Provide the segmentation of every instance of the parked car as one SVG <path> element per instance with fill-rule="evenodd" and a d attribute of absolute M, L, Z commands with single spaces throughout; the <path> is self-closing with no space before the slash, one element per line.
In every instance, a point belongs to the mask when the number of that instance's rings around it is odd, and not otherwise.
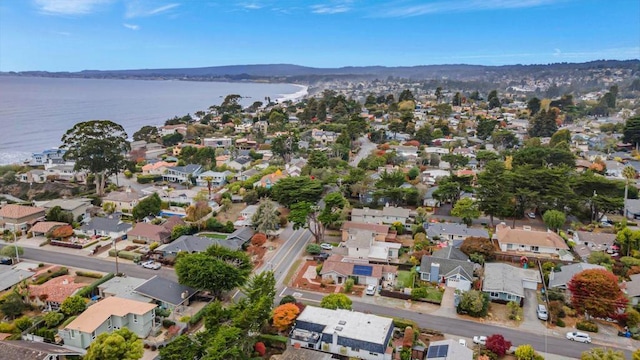
<path fill-rule="evenodd" d="M 333 249 L 333 245 L 332 245 L 328 243 L 323 243 L 319 246 L 323 249 L 326 250 L 331 250 Z"/>
<path fill-rule="evenodd" d="M 536 214 L 533 212 L 529 212 L 527 215 L 529 218 L 534 219 L 536 218 Z"/>
<path fill-rule="evenodd" d="M 539 319 L 544 321 L 548 320 L 548 313 L 547 309 L 545 305 L 540 304 L 540 305 L 537 306 L 537 311 L 536 309 L 537 316 Z"/>
<path fill-rule="evenodd" d="M 141 263 L 141 266 L 148 269 L 158 270 L 161 268 L 161 264 L 154 261 L 146 261 Z"/>
<path fill-rule="evenodd" d="M 365 294 L 368 295 L 372 296 L 375 295 L 376 290 L 376 286 L 374 285 L 368 285 L 365 291 Z"/>
<path fill-rule="evenodd" d="M 584 333 L 575 331 L 576 332 L 568 332 L 565 337 L 569 340 L 574 341 L 585 343 L 591 343 L 591 339 L 589 334 Z"/>
<path fill-rule="evenodd" d="M 474 336 L 473 339 L 473 343 L 475 344 L 482 345 L 486 345 L 487 337 L 488 336 Z"/>
<path fill-rule="evenodd" d="M 13 260 L 11 258 L 7 257 L 0 257 L 0 264 L 5 265 L 11 265 L 13 264 Z"/>
<path fill-rule="evenodd" d="M 313 260 L 318 261 L 324 261 L 331 255 L 327 253 L 321 253 L 319 254 L 314 256 L 313 259 Z"/>

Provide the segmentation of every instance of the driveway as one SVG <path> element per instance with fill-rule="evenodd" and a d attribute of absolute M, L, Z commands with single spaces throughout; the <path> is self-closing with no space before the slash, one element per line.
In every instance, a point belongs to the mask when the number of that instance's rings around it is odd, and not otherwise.
<path fill-rule="evenodd" d="M 451 287 L 446 287 L 442 299 L 439 309 L 433 313 L 444 317 L 456 318 L 457 314 L 455 300 L 455 288 Z"/>
<path fill-rule="evenodd" d="M 357 140 L 360 142 L 361 146 L 358 152 L 350 162 L 350 165 L 356 167 L 360 161 L 371 153 L 375 148 L 376 150 L 377 145 L 369 140 L 367 136 L 362 137 Z"/>
<path fill-rule="evenodd" d="M 537 291 L 530 289 L 525 289 L 525 297 L 523 309 L 523 321 L 519 327 L 525 329 L 528 331 L 533 331 L 543 333 L 546 329 L 545 323 L 537 318 L 537 304 L 538 306 Z"/>

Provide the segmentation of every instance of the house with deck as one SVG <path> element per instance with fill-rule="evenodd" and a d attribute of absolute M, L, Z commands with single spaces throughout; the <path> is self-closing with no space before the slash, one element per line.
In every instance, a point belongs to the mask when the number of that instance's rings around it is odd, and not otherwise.
<path fill-rule="evenodd" d="M 540 272 L 536 269 L 528 269 L 517 267 L 502 263 L 485 263 L 484 276 L 482 287 L 482 291 L 488 294 L 491 301 L 504 302 L 515 301 L 522 306 L 526 289 L 537 291 L 538 284 L 542 283 Z"/>
<path fill-rule="evenodd" d="M 299 315 L 289 335 L 289 344 L 293 346 L 338 355 L 343 357 L 367 360 L 392 360 L 393 348 L 389 346 L 394 328 L 392 319 L 385 317 L 348 310 L 340 309 L 334 310 L 321 308 L 313 306 L 307 306 Z"/>
<path fill-rule="evenodd" d="M 459 247 L 466 238 L 471 237 L 489 238 L 489 232 L 484 228 L 469 228 L 466 224 L 450 223 L 425 223 L 424 226 L 428 239 L 437 240 L 447 243 L 448 246 L 452 246 Z"/>

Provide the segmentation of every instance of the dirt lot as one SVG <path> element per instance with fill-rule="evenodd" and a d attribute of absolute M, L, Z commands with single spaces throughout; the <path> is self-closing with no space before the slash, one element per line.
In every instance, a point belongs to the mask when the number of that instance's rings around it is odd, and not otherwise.
<path fill-rule="evenodd" d="M 245 208 L 246 208 L 246 204 L 244 203 L 235 203 L 231 205 L 230 209 L 225 212 L 219 212 L 216 217 L 221 223 L 225 223 L 229 221 L 235 222 L 238 218 L 241 211 Z"/>

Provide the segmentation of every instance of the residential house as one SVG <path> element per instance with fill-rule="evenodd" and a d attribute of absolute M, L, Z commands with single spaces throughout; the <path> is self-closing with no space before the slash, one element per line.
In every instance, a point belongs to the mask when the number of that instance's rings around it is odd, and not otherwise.
<path fill-rule="evenodd" d="M 228 244 L 233 244 L 232 247 L 237 247 L 239 250 L 244 245 L 250 242 L 251 239 L 255 233 L 251 227 L 247 226 L 248 227 L 241 227 L 237 229 L 232 233 L 228 235 L 224 242 Z"/>
<path fill-rule="evenodd" d="M 253 184 L 254 188 L 257 187 L 262 187 L 268 189 L 270 189 L 276 183 L 281 179 L 287 177 L 287 174 L 278 169 L 275 173 L 265 175 L 258 181 Z"/>
<path fill-rule="evenodd" d="M 33 298 L 33 303 L 44 308 L 47 311 L 57 311 L 65 300 L 87 284 L 82 283 L 74 283 L 75 277 L 70 275 L 62 275 L 64 276 L 55 277 L 40 285 L 29 285 L 29 293 Z"/>
<path fill-rule="evenodd" d="M 149 163 L 145 165 L 141 168 L 143 175 L 161 175 L 165 173 L 169 168 L 175 166 L 177 163 L 162 161 L 156 161 L 158 162 Z"/>
<path fill-rule="evenodd" d="M 47 213 L 54 207 L 58 206 L 64 211 L 70 212 L 73 216 L 73 220 L 83 219 L 89 209 L 93 206 L 91 202 L 93 200 L 86 198 L 75 198 L 71 199 L 55 199 L 41 204 L 41 207 L 45 208 Z"/>
<path fill-rule="evenodd" d="M 162 146 L 162 145 L 155 143 L 148 143 L 145 147 L 145 151 L 144 156 L 145 160 L 150 161 L 155 161 L 159 157 L 166 154 L 167 149 Z M 179 150 L 179 146 L 177 149 Z M 176 148 L 174 148 L 175 152 Z"/>
<path fill-rule="evenodd" d="M 251 165 L 252 158 L 248 156 L 240 156 L 232 160 L 226 162 L 226 165 L 231 168 L 237 171 L 245 170 L 246 169 L 250 167 Z"/>
<path fill-rule="evenodd" d="M 640 305 L 640 274 L 629 275 L 630 281 L 626 283 L 626 287 L 625 292 L 627 296 L 630 300 L 630 305 L 635 306 Z"/>
<path fill-rule="evenodd" d="M 616 240 L 616 235 L 607 233 L 599 233 L 583 231 L 576 231 L 573 236 L 573 240 L 576 244 L 574 249 L 584 262 L 593 251 L 605 251 L 610 249 L 614 244 Z"/>
<path fill-rule="evenodd" d="M 386 206 L 381 210 L 377 210 L 368 208 L 358 209 L 353 209 L 351 213 L 351 221 L 355 222 L 375 224 L 386 224 L 390 225 L 399 222 L 407 228 L 410 229 L 411 224 L 409 222 L 410 210 L 405 208 Z"/>
<path fill-rule="evenodd" d="M 148 244 L 154 243 L 155 242 L 159 244 L 164 244 L 170 241 L 171 234 L 171 230 L 168 229 L 161 225 L 157 225 L 143 222 L 139 222 L 134 225 L 133 229 L 128 232 L 127 235 L 128 239 L 133 240 L 138 240 L 143 241 Z"/>
<path fill-rule="evenodd" d="M 126 327 L 141 338 L 146 338 L 156 326 L 155 319 L 155 310 L 158 305 L 133 300 L 116 297 L 107 297 L 90 306 L 62 329 L 58 331 L 65 344 L 84 349 L 88 348 L 98 335 L 111 332 Z"/>
<path fill-rule="evenodd" d="M 439 200 L 434 197 L 435 192 L 438 188 L 438 186 L 430 186 L 425 193 L 423 197 L 423 206 L 432 207 L 432 208 L 441 206 Z"/>
<path fill-rule="evenodd" d="M 0 207 L 0 229 L 14 231 L 20 231 L 25 232 L 37 220 L 44 218 L 46 209 L 45 208 L 28 206 L 13 204 L 8 204 Z"/>
<path fill-rule="evenodd" d="M 347 279 L 352 278 L 356 284 L 365 285 L 372 285 L 377 286 L 382 284 L 385 287 L 394 285 L 397 277 L 397 267 L 390 265 L 371 264 L 336 254 L 332 254 L 329 258 L 325 260 L 320 274 L 323 280 L 332 282 L 339 285 L 343 285 Z"/>
<path fill-rule="evenodd" d="M 464 291 L 468 291 L 471 287 L 474 277 L 474 263 L 470 262 L 468 256 L 455 247 L 446 247 L 435 252 L 430 256 L 424 255 L 421 260 L 421 264 L 419 269 L 420 279 L 426 281 L 446 284 L 446 286 L 455 288 Z"/>
<path fill-rule="evenodd" d="M 228 242 L 221 239 L 188 235 L 183 235 L 169 244 L 165 244 L 158 247 L 155 251 L 163 256 L 168 258 L 177 256 L 178 253 L 182 251 L 189 253 L 195 253 L 202 252 L 211 246 L 216 245 L 225 247 L 231 250 L 239 250 L 242 246 L 234 242 Z"/>
<path fill-rule="evenodd" d="M 253 129 L 255 132 L 259 132 L 263 134 L 267 134 L 268 130 L 268 122 L 263 120 L 260 120 L 253 124 Z"/>
<path fill-rule="evenodd" d="M 156 275 L 138 286 L 134 290 L 134 292 L 150 299 L 161 308 L 168 309 L 174 311 L 177 307 L 189 305 L 190 300 L 197 292 L 197 290 L 168 279 L 160 277 Z"/>
<path fill-rule="evenodd" d="M 343 222 L 341 229 L 342 233 L 342 241 L 347 241 L 350 234 L 354 234 L 359 231 L 363 230 L 372 232 L 375 241 L 382 241 L 380 242 L 389 241 L 395 241 L 396 237 L 396 231 L 391 232 L 389 225 L 376 224 L 360 223 L 351 221 Z"/>
<path fill-rule="evenodd" d="M 314 141 L 323 145 L 334 143 L 337 138 L 339 134 L 336 133 L 331 131 L 326 131 L 314 128 L 312 131 L 311 136 Z"/>
<path fill-rule="evenodd" d="M 492 301 L 505 302 L 514 301 L 518 303 L 522 306 L 526 289 L 533 290 L 537 290 L 538 284 L 542 283 L 539 271 L 536 269 L 528 269 L 517 267 L 502 263 L 485 263 L 484 276 L 482 291 L 488 294 Z"/>
<path fill-rule="evenodd" d="M 61 164 L 65 162 L 64 157 L 66 150 L 62 149 L 52 148 L 39 153 L 32 153 L 31 159 L 29 162 L 29 166 L 40 166 L 51 163 Z"/>
<path fill-rule="evenodd" d="M 94 217 L 80 227 L 80 232 L 85 235 L 90 236 L 107 236 L 113 239 L 121 237 L 131 231 L 132 225 L 128 223 L 122 222 L 120 216 L 116 214 L 113 214 L 108 217 Z"/>
<path fill-rule="evenodd" d="M 292 346 L 330 353 L 350 358 L 369 360 L 392 360 L 393 348 L 388 346 L 394 330 L 393 319 L 349 310 L 340 309 L 334 310 L 321 308 L 313 306 L 307 306 L 298 317 L 289 336 L 289 341 Z"/>
<path fill-rule="evenodd" d="M 245 181 L 252 177 L 253 176 L 260 173 L 259 169 L 253 168 L 252 168 L 245 171 L 241 171 L 236 174 L 235 175 L 235 179 L 238 181 Z"/>
<path fill-rule="evenodd" d="M 255 149 L 257 145 L 257 141 L 249 140 L 245 138 L 240 138 L 242 139 L 237 139 L 235 142 L 235 146 L 237 149 L 244 150 L 248 150 Z"/>
<path fill-rule="evenodd" d="M 19 181 L 25 183 L 43 183 L 47 181 L 46 174 L 44 170 L 40 169 L 34 169 L 23 173 L 21 173 L 16 176 L 18 180 Z"/>
<path fill-rule="evenodd" d="M 176 166 L 167 168 L 166 172 L 163 176 L 163 180 L 176 183 L 190 182 L 194 179 L 201 173 L 203 169 L 201 165 L 197 164 L 190 164 L 185 166 Z"/>
<path fill-rule="evenodd" d="M 428 238 L 434 240 L 439 239 L 439 240 L 448 244 L 448 246 L 452 246 L 459 247 L 466 238 L 471 237 L 489 238 L 489 234 L 487 230 L 483 228 L 469 228 L 466 224 L 450 223 L 425 223 L 424 226 Z"/>
<path fill-rule="evenodd" d="M 232 146 L 233 145 L 232 140 L 231 138 L 227 137 L 221 137 L 217 138 L 204 138 L 203 141 L 203 145 L 208 147 L 219 148 L 228 148 Z"/>
<path fill-rule="evenodd" d="M 136 293 L 135 289 L 147 281 L 147 279 L 137 278 L 129 276 L 124 277 L 115 277 L 99 285 L 98 286 L 98 296 L 103 299 L 114 296 L 127 299 L 143 302 L 151 302 L 151 299 L 143 295 Z"/>
<path fill-rule="evenodd" d="M 395 151 L 398 156 L 408 159 L 416 159 L 418 155 L 418 147 L 414 146 L 393 145 L 389 148 Z"/>
<path fill-rule="evenodd" d="M 0 292 L 4 291 L 11 288 L 15 285 L 21 282 L 26 279 L 30 278 L 33 274 L 33 272 L 25 270 L 20 269 L 14 266 L 8 265 L 4 265 L 0 264 Z"/>
<path fill-rule="evenodd" d="M 115 211 L 120 212 L 128 212 L 130 213 L 137 204 L 146 197 L 130 187 L 126 187 L 125 191 L 114 191 L 110 192 L 103 198 L 102 202 L 103 206 L 106 204 L 113 204 L 115 207 Z"/>
<path fill-rule="evenodd" d="M 0 341 L 0 352 L 2 360 L 63 360 L 79 358 L 84 352 L 74 349 L 56 344 L 47 343 L 39 341 L 11 340 L 7 340 L 3 341 Z"/>
<path fill-rule="evenodd" d="M 216 188 L 224 186 L 227 182 L 227 177 L 233 174 L 229 171 L 218 172 L 216 171 L 207 171 L 198 175 L 196 179 L 196 183 L 198 186 L 207 187 L 209 186 L 209 180 L 211 183 L 211 187 Z"/>
<path fill-rule="evenodd" d="M 496 228 L 496 232 L 493 237 L 498 241 L 501 251 L 506 252 L 529 253 L 552 255 L 559 256 L 559 250 L 569 250 L 569 248 L 563 239 L 557 234 L 549 230 L 545 231 L 537 231 L 533 230 L 529 227 L 523 227 L 523 229 L 512 229 L 504 223 L 500 223 Z"/>
<path fill-rule="evenodd" d="M 178 189 L 167 186 L 163 187 L 150 186 L 141 190 L 141 193 L 145 195 L 151 195 L 157 193 L 161 200 L 165 202 L 174 203 L 187 204 L 189 205 L 195 203 L 194 198 L 198 195 L 199 191 L 191 189 Z"/>
<path fill-rule="evenodd" d="M 45 221 L 39 221 L 30 228 L 28 232 L 32 233 L 33 236 L 44 236 L 52 230 L 57 227 L 67 225 L 69 224 L 63 222 Z"/>
<path fill-rule="evenodd" d="M 74 181 L 84 183 L 86 179 L 86 172 L 82 171 L 76 171 L 74 163 L 55 164 L 51 163 L 45 164 L 44 176 L 47 180 L 51 180 Z"/>
<path fill-rule="evenodd" d="M 285 169 L 286 173 L 290 176 L 300 176 L 303 168 L 306 164 L 308 160 L 301 158 L 299 159 L 292 159 L 289 163 L 285 165 Z"/>
<path fill-rule="evenodd" d="M 473 350 L 455 340 L 448 339 L 444 340 L 430 342 L 425 359 L 430 360 L 473 360 Z"/>
<path fill-rule="evenodd" d="M 237 220 L 234 222 L 234 226 L 238 227 L 251 226 L 252 224 L 252 219 L 253 215 L 257 212 L 258 206 L 259 205 L 248 205 L 246 208 L 241 211 L 239 216 Z"/>
<path fill-rule="evenodd" d="M 366 230 L 351 231 L 344 245 L 347 250 L 346 256 L 350 258 L 370 261 L 387 262 L 397 261 L 399 256 L 399 250 L 403 244 L 380 241 L 376 241 L 374 232 Z"/>
<path fill-rule="evenodd" d="M 162 136 L 171 135 L 175 133 L 179 133 L 183 135 L 183 136 L 186 135 L 187 131 L 187 125 L 185 124 L 178 124 L 174 125 L 167 125 L 160 127 L 160 136 Z"/>
<path fill-rule="evenodd" d="M 583 263 L 576 263 L 562 266 L 561 271 L 557 272 L 553 271 L 549 273 L 549 283 L 548 288 L 550 289 L 557 288 L 563 290 L 567 290 L 567 285 L 569 281 L 573 278 L 573 276 L 585 270 L 598 269 L 607 269 L 600 265 L 595 264 Z"/>

